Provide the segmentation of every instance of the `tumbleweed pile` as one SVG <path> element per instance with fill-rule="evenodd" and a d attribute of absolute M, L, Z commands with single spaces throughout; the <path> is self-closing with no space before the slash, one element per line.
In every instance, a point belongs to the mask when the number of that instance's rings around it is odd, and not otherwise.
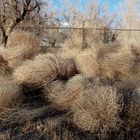
<path fill-rule="evenodd" d="M 60 139 L 65 140 L 70 139 L 74 140 L 99 139 L 140 139 L 140 52 L 138 46 L 124 45 L 120 47 L 108 48 L 104 46 L 99 47 L 95 46 L 83 50 L 78 48 L 74 54 L 74 49 L 62 49 L 56 53 L 41 53 L 39 43 L 39 39 L 30 33 L 22 32 L 13 32 L 9 38 L 6 48 L 0 47 L 0 104 L 1 116 L 0 114 L 1 129 L 8 130 L 6 125 L 13 124 L 15 125 L 20 123 L 22 127 L 21 132 L 24 133 L 31 130 L 38 135 L 42 134 L 44 139 L 56 140 Z M 44 123 L 38 124 L 38 120 L 48 120 Z"/>

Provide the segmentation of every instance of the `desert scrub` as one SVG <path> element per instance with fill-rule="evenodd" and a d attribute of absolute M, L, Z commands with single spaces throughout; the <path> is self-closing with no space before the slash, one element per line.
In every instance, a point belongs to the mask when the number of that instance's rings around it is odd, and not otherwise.
<path fill-rule="evenodd" d="M 75 75 L 76 71 L 74 63 L 71 59 L 65 59 L 62 57 L 57 56 L 59 55 L 51 54 L 41 54 L 37 56 L 32 60 L 29 60 L 23 63 L 23 65 L 22 65 L 16 69 L 13 75 L 13 77 L 16 82 L 16 83 L 21 84 L 25 83 L 28 84 L 39 84 L 37 85 L 47 84 L 47 83 L 52 81 L 58 78 L 66 79 L 74 75 Z"/>
<path fill-rule="evenodd" d="M 89 78 L 93 78 L 97 76 L 101 76 L 102 77 L 116 80 L 120 80 L 126 82 L 130 82 L 133 84 L 134 84 L 139 80 L 140 76 L 140 66 L 139 59 L 140 57 L 134 53 L 133 52 L 131 48 L 131 47 L 126 46 L 128 47 L 123 47 L 118 49 L 107 51 L 107 49 L 97 48 L 86 49 L 86 50 L 77 55 L 76 60 L 76 65 L 79 73 L 83 74 L 84 75 Z"/>
<path fill-rule="evenodd" d="M 39 39 L 30 33 L 26 32 L 12 32 L 10 36 L 7 43 L 7 48 L 3 49 L 2 55 L 5 60 L 9 62 L 8 63 L 9 67 L 14 69 L 15 68 L 21 65 L 23 61 L 28 60 L 26 59 L 30 59 L 32 58 L 38 54 L 39 54 L 40 50 L 41 50 L 40 46 L 40 42 Z"/>
<path fill-rule="evenodd" d="M 20 87 L 8 78 L 6 77 L 0 77 L 0 107 L 4 107 L 9 108 L 19 106 L 22 104 L 24 97 L 22 96 L 21 89 Z"/>
<path fill-rule="evenodd" d="M 47 86 L 48 92 L 49 90 L 49 96 L 48 94 L 46 95 L 51 102 L 54 107 L 60 110 L 69 110 L 73 103 L 80 96 L 81 92 L 84 92 L 88 87 L 89 89 L 89 84 L 90 86 L 88 79 L 87 79 L 81 75 L 77 75 L 71 78 L 66 82 L 65 83 L 61 81 L 56 80 L 58 81 L 53 82 Z"/>
<path fill-rule="evenodd" d="M 117 124 L 119 121 L 119 116 L 118 116 L 121 109 L 119 103 L 118 105 L 119 99 L 119 98 L 115 89 L 110 86 L 104 86 L 94 85 L 93 88 L 92 88 L 81 93 L 79 97 L 74 102 L 71 108 L 71 110 L 73 113 L 73 122 L 81 129 L 85 131 L 89 131 L 92 133 L 97 133 L 102 136 L 105 136 L 108 131 L 112 129 L 117 129 Z"/>

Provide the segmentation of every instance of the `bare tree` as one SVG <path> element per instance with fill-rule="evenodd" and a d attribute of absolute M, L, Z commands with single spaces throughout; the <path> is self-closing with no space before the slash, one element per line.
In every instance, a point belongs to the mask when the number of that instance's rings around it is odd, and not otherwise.
<path fill-rule="evenodd" d="M 0 7 L 0 28 L 2 35 L 2 44 L 6 45 L 7 41 L 8 38 L 10 34 L 15 27 L 20 24 L 24 21 L 28 20 L 32 18 L 33 19 L 39 14 L 42 3 L 41 0 L 1 0 Z"/>
<path fill-rule="evenodd" d="M 123 25 L 125 28 L 132 29 L 139 29 L 140 27 L 140 17 L 139 13 L 140 7 L 140 0 L 124 0 L 121 6 L 123 6 L 119 9 L 122 9 L 121 13 L 123 20 Z M 123 38 L 122 36 L 123 40 L 125 37 L 126 41 L 130 40 L 128 41 L 132 40 L 137 41 L 135 40 L 139 41 L 139 39 L 140 33 L 138 32 L 134 32 L 130 31 L 128 32 L 124 32 L 123 34 Z"/>

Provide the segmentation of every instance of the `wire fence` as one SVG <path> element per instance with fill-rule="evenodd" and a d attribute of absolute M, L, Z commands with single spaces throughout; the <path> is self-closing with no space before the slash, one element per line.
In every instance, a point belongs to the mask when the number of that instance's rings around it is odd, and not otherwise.
<path fill-rule="evenodd" d="M 42 28 L 43 31 L 42 32 L 46 33 L 46 40 L 47 38 L 49 43 L 50 41 L 51 46 L 55 46 L 57 43 L 58 45 L 62 43 L 68 38 L 74 43 L 75 42 L 81 41 L 81 46 L 84 48 L 88 47 L 87 46 L 87 42 L 91 41 L 94 42 L 102 41 L 103 43 L 107 43 L 115 41 L 116 39 L 122 35 L 129 39 L 130 38 L 130 34 L 134 34 L 131 36 L 134 38 L 139 38 L 140 36 L 140 29 L 122 29 L 124 28 L 119 29 L 119 28 L 114 29 L 103 27 L 105 28 L 98 28 L 80 27 L 53 27 L 49 28 Z"/>
<path fill-rule="evenodd" d="M 68 39 L 72 41 L 73 43 L 78 41 L 80 42 L 82 47 L 85 48 L 87 47 L 87 42 L 92 41 L 98 41 L 100 40 L 105 43 L 112 42 L 116 40 L 116 39 L 120 34 L 125 32 L 125 35 L 129 37 L 130 37 L 130 34 L 135 32 L 134 38 L 135 37 L 137 36 L 140 37 L 140 29 L 119 28 L 115 28 L 99 27 L 101 28 L 95 27 L 86 27 L 84 21 L 82 27 L 74 27 L 66 26 L 68 27 L 60 26 L 39 26 L 41 25 L 35 26 L 19 26 L 15 27 L 15 30 L 22 30 L 26 31 L 35 32 L 39 37 L 40 35 L 43 45 L 43 46 L 52 47 L 60 46 Z M 11 26 L 4 26 L 5 28 L 9 28 Z"/>
<path fill-rule="evenodd" d="M 114 31 L 138 31 L 139 33 L 140 29 L 134 28 L 113 28 L 99 27 L 86 27 L 85 25 L 81 27 L 76 27 L 66 26 L 68 27 L 62 26 L 56 26 L 52 27 L 46 26 L 41 26 L 37 25 L 39 26 L 17 26 L 16 29 L 28 28 L 33 29 L 65 29 L 69 30 L 76 29 L 83 30 L 84 29 L 99 30 L 105 30 L 103 29 Z M 7 28 L 10 27 L 12 26 L 10 26 L 3 26 Z"/>

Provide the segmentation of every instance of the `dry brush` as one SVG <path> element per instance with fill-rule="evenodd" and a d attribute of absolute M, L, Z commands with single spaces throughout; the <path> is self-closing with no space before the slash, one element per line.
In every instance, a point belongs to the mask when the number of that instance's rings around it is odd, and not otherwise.
<path fill-rule="evenodd" d="M 2 54 L 3 58 L 7 61 L 8 61 L 8 65 L 13 69 L 21 65 L 23 61 L 28 60 L 26 59 L 30 59 L 39 54 L 39 53 L 41 49 L 40 47 L 40 43 L 39 39 L 32 34 L 27 32 L 23 32 L 17 31 L 18 32 L 13 32 L 10 36 L 7 43 L 7 46 L 4 50 L 3 48 Z"/>
<path fill-rule="evenodd" d="M 58 78 L 62 79 L 66 79 L 76 74 L 76 71 L 74 63 L 71 59 L 65 59 L 57 55 L 53 54 L 44 54 L 36 56 L 33 60 L 29 60 L 25 62 L 19 67 L 16 69 L 13 75 L 14 80 L 19 84 L 35 84 L 40 85 L 45 84 L 54 80 Z"/>

